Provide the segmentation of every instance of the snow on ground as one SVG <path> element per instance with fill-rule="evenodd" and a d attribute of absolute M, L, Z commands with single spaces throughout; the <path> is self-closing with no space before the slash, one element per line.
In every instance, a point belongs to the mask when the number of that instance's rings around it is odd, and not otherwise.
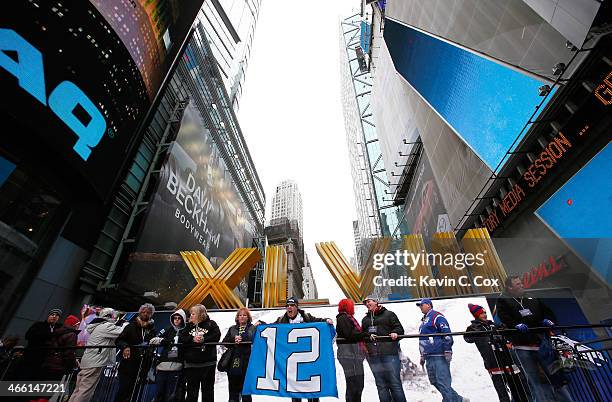
<path fill-rule="evenodd" d="M 489 376 L 485 369 L 481 358 L 475 346 L 464 341 L 462 337 L 455 337 L 451 367 L 454 389 L 461 395 L 473 401 L 487 402 L 498 399 Z M 444 314 L 448 321 L 452 331 L 463 331 L 473 319 L 467 308 L 468 303 L 478 304 L 484 307 L 490 313 L 485 298 L 480 297 L 434 301 L 434 309 Z M 407 400 L 419 402 L 439 402 L 442 398 L 435 388 L 429 384 L 426 373 L 419 366 L 415 375 L 405 379 L 403 384 Z M 414 302 L 397 302 L 384 304 L 390 310 L 397 314 L 404 328 L 406 334 L 417 334 L 422 315 Z M 365 372 L 365 385 L 362 397 L 362 401 L 373 402 L 378 400 L 374 379 L 367 362 L 364 362 Z M 223 338 L 230 326 L 234 324 L 235 311 L 213 311 L 209 316 L 219 324 Z M 417 339 L 403 339 L 400 344 L 403 353 L 418 366 L 419 352 Z M 227 374 L 217 372 L 215 387 L 215 402 L 227 401 Z M 270 323 L 284 313 L 284 309 L 252 311 L 253 319 Z M 335 321 L 338 307 L 309 307 L 304 309 L 316 317 L 329 318 Z M 345 390 L 345 382 L 342 368 L 336 359 L 336 375 L 340 400 L 344 400 Z M 357 305 L 355 316 L 359 321 L 365 316 L 366 310 L 364 305 Z M 257 402 L 271 401 L 276 398 L 254 395 L 253 400 Z M 336 398 L 321 398 L 322 402 L 338 401 Z M 218 347 L 218 355 L 222 354 L 222 348 Z M 334 343 L 334 352 L 338 349 Z"/>

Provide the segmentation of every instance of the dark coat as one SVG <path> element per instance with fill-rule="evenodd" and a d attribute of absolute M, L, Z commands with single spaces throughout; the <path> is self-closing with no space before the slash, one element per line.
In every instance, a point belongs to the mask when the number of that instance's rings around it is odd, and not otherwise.
<path fill-rule="evenodd" d="M 45 370 L 59 372 L 69 372 L 78 367 L 76 359 L 76 349 L 60 349 L 53 351 L 49 351 L 44 360 L 41 367 Z M 76 346 L 78 333 L 81 331 L 68 327 L 62 326 L 55 331 L 55 336 L 51 337 L 48 345 L 46 346 L 61 348 Z"/>
<path fill-rule="evenodd" d="M 328 319 L 324 318 L 319 318 L 315 317 L 301 309 L 298 309 L 298 313 L 297 314 L 302 316 L 305 323 L 306 322 L 324 322 Z M 275 322 L 276 323 L 289 323 L 289 318 L 287 313 L 284 314 L 284 315 L 278 318 Z"/>
<path fill-rule="evenodd" d="M 551 310 L 542 302 L 539 299 L 526 296 L 516 299 L 503 293 L 497 301 L 495 312 L 501 322 L 508 328 L 512 328 L 521 323 L 526 324 L 529 328 L 538 327 L 542 327 L 542 320 L 548 319 L 554 322 L 556 320 Z M 521 346 L 528 346 L 539 345 L 542 338 L 542 334 L 534 333 L 528 333 L 524 334 L 515 332 L 507 335 L 509 339 L 514 345 Z M 521 315 L 520 310 L 529 309 L 531 314 L 527 316 Z"/>
<path fill-rule="evenodd" d="M 199 332 L 203 332 L 203 343 L 210 342 L 218 342 L 221 336 L 220 330 L 216 322 L 212 320 L 207 316 L 203 321 L 197 324 L 189 323 L 179 336 L 179 341 L 183 346 L 183 355 L 185 362 L 194 364 L 209 363 L 214 365 L 217 359 L 216 346 L 212 345 L 197 347 L 198 343 L 194 342 L 193 337 Z"/>
<path fill-rule="evenodd" d="M 475 344 L 483 359 L 484 365 L 487 370 L 491 370 L 502 369 L 506 367 L 511 367 L 513 363 L 509 355 L 505 340 L 501 335 L 483 336 L 465 334 L 464 338 L 466 342 Z M 484 322 L 479 320 L 473 320 L 465 332 L 484 331 L 494 331 L 498 328 L 493 321 Z"/>
<path fill-rule="evenodd" d="M 235 346 L 228 346 L 228 349 L 232 349 L 232 356 L 229 370 L 228 371 L 228 375 L 239 375 L 246 374 L 246 368 L 248 364 L 251 352 L 252 344 L 238 344 Z M 244 330 L 244 332 L 240 335 L 243 342 L 248 341 L 252 341 L 255 333 L 256 328 L 253 324 L 248 323 Z M 223 342 L 234 342 L 235 337 L 239 335 L 239 325 L 234 325 L 229 328 L 227 333 L 223 339 Z M 237 370 L 233 370 L 234 360 L 239 359 Z"/>
<path fill-rule="evenodd" d="M 337 341 L 338 348 L 337 355 L 337 359 L 358 359 L 363 360 L 365 356 L 363 349 L 358 345 L 370 336 L 368 334 L 358 330 L 354 323 L 349 316 L 349 315 L 343 312 L 336 316 L 336 330 L 338 338 L 344 338 L 344 341 Z"/>
<path fill-rule="evenodd" d="M 33 371 L 40 370 L 43 363 L 47 357 L 53 353 L 51 350 L 41 350 L 37 348 L 52 347 L 57 341 L 58 331 L 64 326 L 59 322 L 54 325 L 51 325 L 45 321 L 34 323 L 28 330 L 25 335 L 25 339 L 29 342 L 25 351 L 25 362 Z"/>
<path fill-rule="evenodd" d="M 146 324 L 141 322 L 136 315 L 123 330 L 121 334 L 115 341 L 115 345 L 122 351 L 127 347 L 141 345 L 148 345 L 150 340 L 155 336 L 155 329 L 153 320 L 149 320 Z M 140 364 L 140 361 L 144 355 L 149 350 L 146 348 L 130 348 L 130 358 L 126 360 L 123 360 L 119 368 L 120 370 L 132 368 Z"/>
<path fill-rule="evenodd" d="M 183 349 L 176 347 L 176 354 L 173 353 L 169 358 L 169 353 L 173 347 L 172 345 L 175 343 L 175 337 L 180 337 L 181 332 L 183 332 L 185 328 L 177 328 L 173 326 L 168 326 L 170 327 L 164 329 L 163 332 L 159 336 L 163 338 L 161 342 L 163 349 L 161 353 L 158 362 L 171 362 L 182 363 L 184 359 L 183 358 Z"/>
<path fill-rule="evenodd" d="M 391 311 L 387 310 L 384 306 L 380 306 L 378 310 L 374 313 L 368 312 L 362 320 L 362 328 L 365 333 L 369 335 L 369 328 L 372 326 L 376 326 L 376 335 L 381 336 L 387 336 L 391 333 L 396 333 L 399 335 L 404 335 L 404 330 L 396 314 Z M 399 353 L 399 342 L 395 341 L 396 342 L 367 342 L 366 345 L 368 351 L 368 355 L 391 355 Z"/>

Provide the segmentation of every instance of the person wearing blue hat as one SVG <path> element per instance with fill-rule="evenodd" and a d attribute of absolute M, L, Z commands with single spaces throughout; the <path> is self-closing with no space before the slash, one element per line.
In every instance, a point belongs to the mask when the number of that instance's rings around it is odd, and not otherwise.
<path fill-rule="evenodd" d="M 422 336 L 419 339 L 419 347 L 421 355 L 420 365 L 425 365 L 430 383 L 441 393 L 444 402 L 459 402 L 463 401 L 468 402 L 468 398 L 464 398 L 455 391 L 451 386 L 452 379 L 450 371 L 450 364 L 452 357 L 452 350 L 453 340 L 450 335 L 444 336 L 426 336 L 433 334 L 442 334 L 451 332 L 448 322 L 442 314 L 434 310 L 432 300 L 424 297 L 421 301 L 416 303 L 423 314 L 419 331 Z"/>

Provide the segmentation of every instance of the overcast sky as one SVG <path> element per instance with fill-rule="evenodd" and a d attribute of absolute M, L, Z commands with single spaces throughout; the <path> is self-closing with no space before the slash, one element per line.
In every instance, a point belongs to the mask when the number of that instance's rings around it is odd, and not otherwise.
<path fill-rule="evenodd" d="M 284 179 L 292 179 L 297 182 L 302 195 L 304 208 L 304 242 L 313 270 L 320 298 L 329 298 L 332 304 L 344 296 L 316 252 L 315 243 L 325 241 L 335 241 L 347 258 L 354 254 L 352 222 L 356 215 L 340 95 L 339 34 L 339 21 L 357 11 L 359 2 L 355 0 L 336 0 L 324 3 L 302 0 L 263 0 L 257 25 L 238 115 L 241 127 L 266 194 L 266 220 L 270 215 L 270 204 L 277 184 Z"/>

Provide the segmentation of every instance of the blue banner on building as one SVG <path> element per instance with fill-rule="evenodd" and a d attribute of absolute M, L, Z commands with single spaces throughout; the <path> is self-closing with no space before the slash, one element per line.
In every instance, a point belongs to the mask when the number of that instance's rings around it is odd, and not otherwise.
<path fill-rule="evenodd" d="M 324 322 L 315 323 L 259 325 L 253 341 L 252 350 L 243 389 L 243 394 L 251 394 L 298 398 L 316 398 L 325 396 L 338 397 L 336 378 L 335 361 L 332 344 L 335 333 L 334 327 Z"/>

